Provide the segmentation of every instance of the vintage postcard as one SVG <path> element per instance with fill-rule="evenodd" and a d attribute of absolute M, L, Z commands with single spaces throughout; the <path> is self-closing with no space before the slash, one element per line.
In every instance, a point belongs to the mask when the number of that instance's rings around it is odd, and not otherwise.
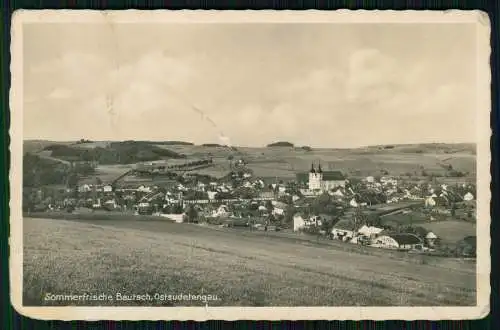
<path fill-rule="evenodd" d="M 370 320 L 399 319 L 477 319 L 489 314 L 490 280 L 490 24 L 487 14 L 477 11 L 241 11 L 47 11 L 16 11 L 12 23 L 12 51 L 10 206 L 12 303 L 20 313 L 38 319 L 194 320 L 285 319 Z"/>

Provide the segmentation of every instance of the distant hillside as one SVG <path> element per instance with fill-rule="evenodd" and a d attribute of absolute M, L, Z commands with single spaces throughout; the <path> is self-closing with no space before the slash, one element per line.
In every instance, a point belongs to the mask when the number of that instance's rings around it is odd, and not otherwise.
<path fill-rule="evenodd" d="M 34 155 L 28 154 L 23 157 L 23 186 L 28 187 L 52 184 L 64 184 L 67 176 L 67 167 L 61 163 Z"/>
<path fill-rule="evenodd" d="M 289 142 L 284 141 L 280 141 L 278 142 L 272 143 L 267 145 L 267 147 L 294 147 L 294 144 L 293 144 Z"/>
<path fill-rule="evenodd" d="M 205 143 L 207 144 L 203 144 L 200 146 L 205 147 L 223 147 L 222 145 L 214 143 Z"/>
<path fill-rule="evenodd" d="M 183 146 L 183 145 L 187 146 L 191 146 L 195 144 L 194 143 L 183 141 L 134 141 L 136 142 L 145 143 L 155 145 L 179 145 Z"/>
<path fill-rule="evenodd" d="M 450 143 L 423 143 L 421 144 L 404 144 L 400 145 L 396 144 L 392 145 L 383 145 L 369 146 L 368 149 L 374 149 L 390 151 L 398 152 L 403 153 L 443 153 L 447 154 L 460 153 L 468 153 L 475 154 L 476 150 L 476 145 L 472 143 L 458 143 L 454 144 Z"/>
<path fill-rule="evenodd" d="M 126 141 L 124 142 L 111 142 L 108 147 L 96 147 L 91 149 L 78 147 L 78 145 L 73 145 L 53 144 L 44 148 L 45 151 L 51 151 L 51 157 L 67 160 L 96 161 L 102 164 L 131 164 L 146 161 L 153 161 L 168 158 L 172 158 L 176 159 L 183 158 L 186 156 L 170 150 L 153 145 L 148 142 L 132 141 Z"/>

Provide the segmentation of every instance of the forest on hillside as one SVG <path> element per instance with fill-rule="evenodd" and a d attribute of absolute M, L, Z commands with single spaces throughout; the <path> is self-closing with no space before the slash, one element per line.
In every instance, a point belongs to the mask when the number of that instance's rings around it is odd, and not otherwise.
<path fill-rule="evenodd" d="M 136 141 L 126 141 L 124 142 L 112 142 L 108 147 L 84 148 L 59 144 L 47 146 L 44 150 L 51 151 L 51 157 L 64 160 L 79 161 L 94 161 L 100 164 L 132 164 L 145 161 L 153 161 L 168 158 L 181 159 L 187 157 L 171 150 L 162 148 L 148 143 Z"/>

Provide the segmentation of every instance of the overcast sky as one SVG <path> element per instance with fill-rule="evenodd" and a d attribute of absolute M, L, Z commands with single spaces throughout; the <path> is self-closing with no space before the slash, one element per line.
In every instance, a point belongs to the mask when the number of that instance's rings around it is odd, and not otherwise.
<path fill-rule="evenodd" d="M 24 25 L 24 138 L 32 139 L 70 140 L 84 138 L 103 140 L 151 139 L 156 140 L 182 140 L 198 143 L 222 143 L 244 146 L 261 146 L 279 140 L 318 147 L 346 147 L 378 144 L 428 142 L 475 142 L 475 58 L 476 54 L 474 25 L 430 24 L 201 24 L 45 24 Z M 192 107 L 202 110 L 204 117 Z"/>

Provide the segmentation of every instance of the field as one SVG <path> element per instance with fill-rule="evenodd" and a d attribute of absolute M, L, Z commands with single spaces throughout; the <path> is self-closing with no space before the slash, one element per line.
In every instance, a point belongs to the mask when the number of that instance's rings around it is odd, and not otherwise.
<path fill-rule="evenodd" d="M 349 149 L 318 149 L 309 152 L 301 149 L 281 147 L 267 148 L 258 148 L 238 147 L 236 151 L 232 151 L 228 148 L 192 146 L 165 146 L 174 151 L 184 154 L 189 158 L 201 158 L 210 155 L 219 167 L 207 170 L 205 174 L 217 173 L 221 171 L 227 173 L 229 162 L 226 158 L 231 155 L 236 159 L 243 159 L 247 164 L 247 168 L 251 169 L 255 176 L 264 178 L 293 179 L 296 173 L 309 170 L 312 162 L 316 164 L 320 161 L 324 170 L 338 170 L 350 176 L 356 176 L 379 175 L 385 172 L 395 176 L 410 174 L 415 178 L 421 177 L 423 171 L 444 175 L 445 171 L 442 165 L 450 165 L 456 170 L 469 173 L 468 178 L 474 178 L 476 158 L 472 151 L 459 149 L 453 154 L 446 147 L 432 148 L 424 148 L 418 149 L 422 153 L 416 153 L 408 146 L 397 149 L 382 150 L 375 148 Z M 448 183 L 457 182 L 457 178 L 441 178 Z"/>
<path fill-rule="evenodd" d="M 457 220 L 450 220 L 448 221 L 443 221 L 421 224 L 421 226 L 433 232 L 439 237 L 443 237 L 443 242 L 452 244 L 457 242 L 467 236 L 476 236 L 476 228 L 475 223 Z"/>
<path fill-rule="evenodd" d="M 104 220 L 64 220 L 25 218 L 23 222 L 24 238 L 24 274 L 23 295 L 24 305 L 42 305 L 56 302 L 46 302 L 41 298 L 48 292 L 58 294 L 104 293 L 114 295 L 118 292 L 128 294 L 213 294 L 219 298 L 210 305 L 239 306 L 356 306 L 416 306 L 475 305 L 475 264 L 446 259 L 441 266 L 438 257 L 430 257 L 419 262 L 384 256 L 380 250 L 377 256 L 347 251 L 338 246 L 257 233 L 207 228 L 202 226 L 186 224 L 176 224 L 166 221 Z M 148 305 L 201 305 L 196 301 L 172 302 L 150 301 Z M 133 305 L 139 302 L 107 301 L 100 304 Z"/>
<path fill-rule="evenodd" d="M 360 177 L 386 174 L 396 176 L 403 176 L 410 175 L 412 180 L 419 180 L 431 174 L 446 175 L 446 169 L 449 165 L 455 170 L 464 173 L 465 177 L 441 177 L 440 181 L 451 184 L 464 181 L 475 181 L 476 161 L 474 144 L 434 144 L 390 146 L 380 146 L 346 149 L 314 149 L 307 151 L 300 148 L 282 147 L 261 148 L 247 147 L 222 147 L 187 145 L 181 145 L 141 142 L 143 146 L 168 150 L 184 155 L 186 159 L 177 159 L 165 156 L 158 162 L 165 162 L 170 165 L 211 157 L 215 164 L 213 166 L 198 170 L 199 174 L 212 176 L 217 178 L 224 177 L 230 170 L 230 156 L 235 160 L 241 159 L 248 163 L 246 167 L 252 171 L 256 177 L 288 180 L 295 178 L 296 173 L 310 170 L 311 163 L 320 162 L 324 170 L 339 170 L 349 177 Z M 82 182 L 94 182 L 96 175 L 106 184 L 136 164 L 121 166 L 101 164 L 98 168 L 96 174 L 89 178 L 82 178 Z M 25 141 L 24 146 L 25 152 L 34 152 L 46 158 L 53 159 L 49 151 L 44 154 L 41 149 L 55 142 L 41 141 Z M 105 146 L 104 142 L 94 142 L 75 145 L 68 142 L 61 143 L 57 144 L 71 145 L 75 148 L 82 148 L 91 149 L 97 146 Z"/>

